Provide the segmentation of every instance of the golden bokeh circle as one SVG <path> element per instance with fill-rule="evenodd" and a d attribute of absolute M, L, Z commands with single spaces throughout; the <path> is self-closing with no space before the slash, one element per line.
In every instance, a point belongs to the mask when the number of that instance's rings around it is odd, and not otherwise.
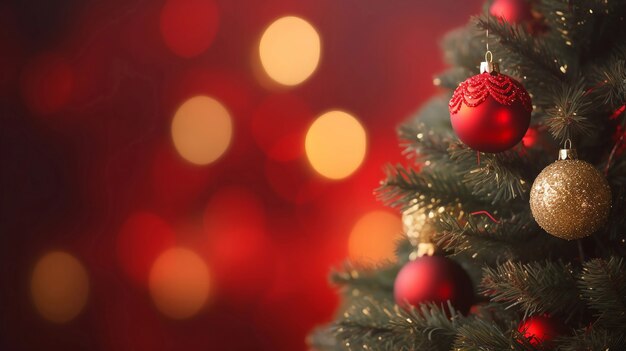
<path fill-rule="evenodd" d="M 210 289 L 210 277 L 208 267 L 202 258 L 193 251 L 185 248 L 178 247 L 165 250 L 155 261 L 150 271 L 149 282 L 150 292 L 155 305 L 160 312 L 173 319 L 186 319 L 198 313 L 205 305 L 209 297 Z"/>
<path fill-rule="evenodd" d="M 367 139 L 365 130 L 359 121 L 351 115 L 342 111 L 334 110 L 319 116 L 308 129 L 305 141 L 305 149 L 307 157 L 312 167 L 323 176 L 332 179 L 339 179 L 346 178 L 359 168 L 363 161 L 366 153 Z"/>
<path fill-rule="evenodd" d="M 36 264 L 31 277 L 30 288 L 33 302 L 38 312 L 46 319 L 55 323 L 66 323 L 74 319 L 83 309 L 87 302 L 89 293 L 89 280 L 87 272 L 82 263 L 71 254 L 61 251 L 53 251 L 40 258 Z"/>
<path fill-rule="evenodd" d="M 282 85 L 293 86 L 301 83 L 311 76 L 318 66 L 321 53 L 321 41 L 319 35 L 313 26 L 304 19 L 293 16 L 286 16 L 275 21 L 264 31 L 259 44 L 259 55 L 262 66 L 269 77 Z"/>
<path fill-rule="evenodd" d="M 194 96 L 183 103 L 177 110 L 171 123 L 171 134 L 174 145 L 180 156 L 192 164 L 205 165 L 214 162 L 228 149 L 232 136 L 232 123 L 230 113 L 220 102 L 213 98 L 206 96 Z"/>
<path fill-rule="evenodd" d="M 385 211 L 378 210 L 369 212 L 364 215 L 355 223 L 350 234 L 348 246 L 349 256 L 352 261 L 360 263 L 379 263 L 387 261 L 395 261 L 395 253 L 396 245 L 402 236 L 402 223 L 401 219 L 398 215 Z"/>

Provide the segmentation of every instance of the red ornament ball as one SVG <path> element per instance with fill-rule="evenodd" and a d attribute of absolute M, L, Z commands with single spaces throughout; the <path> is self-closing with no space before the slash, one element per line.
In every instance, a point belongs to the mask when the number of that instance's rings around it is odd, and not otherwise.
<path fill-rule="evenodd" d="M 524 136 L 529 126 L 532 106 L 530 97 L 522 85 L 507 75 L 495 72 L 489 73 L 485 72 L 469 78 L 460 84 L 455 91 L 449 105 L 452 126 L 460 140 L 470 147 L 481 152 L 496 153 L 504 151 L 516 145 Z"/>
<path fill-rule="evenodd" d="M 527 131 L 522 139 L 522 145 L 526 148 L 531 148 L 535 146 L 539 140 L 540 136 L 539 132 L 536 127 L 532 127 L 527 130 Z"/>
<path fill-rule="evenodd" d="M 472 282 L 467 274 L 459 264 L 445 257 L 437 256 L 423 256 L 406 264 L 399 272 L 394 282 L 394 295 L 396 303 L 405 308 L 412 306 L 417 306 L 423 303 L 432 302 L 438 304 L 446 304 L 448 299 L 455 309 L 464 314 L 468 312 L 473 302 L 474 295 Z"/>
<path fill-rule="evenodd" d="M 555 338 L 563 334 L 565 330 L 565 326 L 558 320 L 547 315 L 540 315 L 536 316 L 530 317 L 520 322 L 517 330 L 525 336 L 533 346 L 547 348 L 545 347 L 550 347 Z"/>
<path fill-rule="evenodd" d="M 525 0 L 494 0 L 490 7 L 489 11 L 491 15 L 501 18 L 510 23 L 519 24 L 528 21 L 532 19 L 531 7 L 529 1 Z"/>

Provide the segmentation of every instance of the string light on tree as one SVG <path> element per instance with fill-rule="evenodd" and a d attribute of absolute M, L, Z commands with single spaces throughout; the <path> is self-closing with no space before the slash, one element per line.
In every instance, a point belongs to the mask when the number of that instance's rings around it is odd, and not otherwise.
<path fill-rule="evenodd" d="M 587 236 L 596 231 L 604 225 L 608 217 L 611 205 L 611 190 L 605 177 L 589 163 L 577 159 L 576 150 L 571 148 L 571 141 L 567 140 L 565 149 L 560 150 L 558 160 L 547 167 L 538 175 L 533 184 L 530 195 L 530 205 L 533 216 L 539 225 L 547 232 L 557 237 L 568 240 L 579 239 Z"/>

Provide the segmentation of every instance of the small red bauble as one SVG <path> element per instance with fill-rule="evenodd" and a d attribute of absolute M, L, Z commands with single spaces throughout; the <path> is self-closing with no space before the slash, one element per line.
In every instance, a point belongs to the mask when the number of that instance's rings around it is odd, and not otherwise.
<path fill-rule="evenodd" d="M 504 151 L 516 145 L 524 136 L 529 126 L 532 106 L 530 97 L 522 85 L 510 77 L 495 71 L 491 73 L 485 72 L 469 78 L 460 84 L 455 91 L 449 105 L 452 126 L 460 140 L 470 147 L 481 152 L 495 153 Z"/>
<path fill-rule="evenodd" d="M 491 15 L 501 18 L 510 23 L 518 24 L 532 19 L 531 7 L 529 1 L 525 0 L 494 0 L 490 7 L 489 11 Z"/>
<path fill-rule="evenodd" d="M 533 316 L 521 321 L 517 330 L 525 336 L 533 346 L 545 348 L 550 347 L 555 338 L 563 334 L 565 330 L 565 326 L 558 320 L 546 315 L 541 315 L 537 316 Z"/>
<path fill-rule="evenodd" d="M 405 308 L 412 306 L 417 306 L 423 303 L 432 302 L 438 304 L 446 304 L 449 299 L 454 308 L 464 314 L 468 312 L 473 302 L 474 295 L 472 282 L 462 267 L 455 262 L 445 257 L 437 256 L 423 256 L 406 264 L 399 272 L 394 282 L 394 295 L 396 303 Z"/>
<path fill-rule="evenodd" d="M 527 130 L 527 131 L 522 139 L 522 145 L 526 148 L 531 148 L 535 146 L 539 140 L 540 134 L 539 136 L 539 132 L 536 127 L 532 127 Z"/>

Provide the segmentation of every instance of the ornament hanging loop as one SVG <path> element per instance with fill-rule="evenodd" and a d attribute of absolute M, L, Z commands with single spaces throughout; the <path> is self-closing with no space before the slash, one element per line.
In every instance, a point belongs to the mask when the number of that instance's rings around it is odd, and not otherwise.
<path fill-rule="evenodd" d="M 565 140 L 564 147 L 564 148 L 559 150 L 559 155 L 558 160 L 573 160 L 578 159 L 577 150 L 572 147 L 572 143 L 570 139 L 569 138 Z"/>
<path fill-rule="evenodd" d="M 487 50 L 485 54 L 485 61 L 481 62 L 480 69 L 480 73 L 484 73 L 486 72 L 492 74 L 496 74 L 500 71 L 499 70 L 498 64 L 493 62 L 493 55 L 491 51 Z"/>
<path fill-rule="evenodd" d="M 480 69 L 480 74 L 485 72 L 496 75 L 499 71 L 498 65 L 495 63 L 493 63 L 493 55 L 489 48 L 489 21 L 490 17 L 489 14 L 487 18 L 488 24 L 486 30 L 486 46 L 485 61 L 481 62 Z"/>

